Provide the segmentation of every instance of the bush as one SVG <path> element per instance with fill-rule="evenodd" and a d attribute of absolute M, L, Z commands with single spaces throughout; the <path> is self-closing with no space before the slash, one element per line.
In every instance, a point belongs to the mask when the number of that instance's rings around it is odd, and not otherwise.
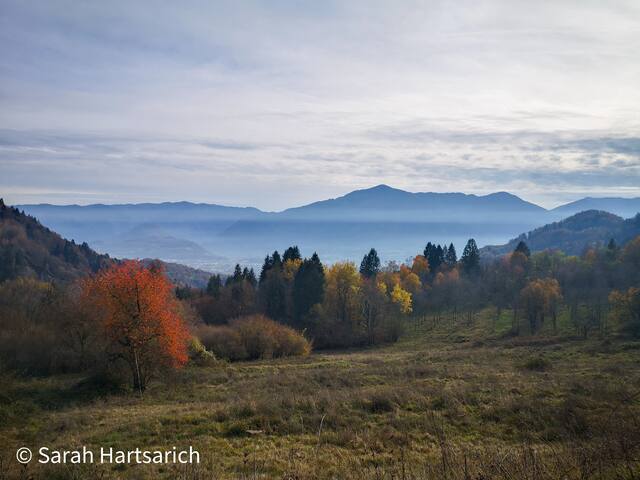
<path fill-rule="evenodd" d="M 247 359 L 260 359 L 307 355 L 311 350 L 311 345 L 301 334 L 293 329 L 278 323 L 261 315 L 252 315 L 234 320 L 227 326 L 201 326 L 196 329 L 196 333 L 203 345 L 217 356 L 231 361 Z"/>
<path fill-rule="evenodd" d="M 239 333 L 235 330 L 228 326 L 220 326 L 202 325 L 195 329 L 195 334 L 200 340 L 207 350 L 211 351 L 216 357 L 232 361 L 241 360 L 248 358 L 246 350 L 243 345 Z"/>
<path fill-rule="evenodd" d="M 522 368 L 527 370 L 534 371 L 546 371 L 551 368 L 551 364 L 548 360 L 543 357 L 539 356 L 540 357 L 533 357 L 527 360 L 522 366 Z"/>
<path fill-rule="evenodd" d="M 204 346 L 200 340 L 196 337 L 192 337 L 189 343 L 188 353 L 190 362 L 196 365 L 201 366 L 211 366 L 216 364 L 216 359 L 215 355 Z"/>

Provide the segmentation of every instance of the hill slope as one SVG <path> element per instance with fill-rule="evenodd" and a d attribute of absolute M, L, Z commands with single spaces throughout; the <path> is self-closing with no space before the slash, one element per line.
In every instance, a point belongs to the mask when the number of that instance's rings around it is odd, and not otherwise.
<path fill-rule="evenodd" d="M 25 214 L 16 208 L 8 206 L 0 198 L 0 281 L 23 277 L 31 277 L 46 281 L 70 282 L 109 266 L 118 261 L 110 256 L 100 254 L 91 249 L 86 243 L 79 245 L 72 241 L 68 241 L 55 232 L 46 227 L 33 217 Z M 175 284 L 204 288 L 211 274 L 205 271 L 178 264 L 161 261 L 168 278 Z M 145 259 L 145 263 L 149 264 L 153 260 Z"/>
<path fill-rule="evenodd" d="M 86 243 L 79 245 L 72 241 L 67 240 L 42 225 L 33 217 L 20 212 L 17 208 L 7 207 L 0 198 L 0 281 L 11 279 L 23 276 L 32 277 L 47 281 L 55 280 L 64 282 L 71 281 L 96 271 L 114 262 L 108 255 L 101 255 L 92 250 Z"/>
<path fill-rule="evenodd" d="M 640 234 L 640 214 L 627 220 L 607 212 L 594 210 L 588 210 L 574 215 L 561 221 L 545 225 L 513 239 L 504 245 L 483 247 L 480 252 L 488 257 L 506 254 L 514 250 L 520 240 L 524 240 L 532 251 L 540 251 L 548 249 L 558 249 L 569 255 L 577 255 L 589 246 L 606 244 L 612 237 L 619 246 Z"/>

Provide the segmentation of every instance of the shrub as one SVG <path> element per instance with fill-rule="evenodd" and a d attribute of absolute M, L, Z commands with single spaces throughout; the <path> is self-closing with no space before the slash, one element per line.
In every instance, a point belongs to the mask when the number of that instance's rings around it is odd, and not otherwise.
<path fill-rule="evenodd" d="M 210 350 L 218 357 L 233 361 L 237 360 L 271 358 L 306 355 L 311 352 L 311 345 L 300 333 L 291 328 L 278 323 L 261 315 L 252 315 L 234 320 L 227 326 L 201 326 L 196 329 L 196 334 L 206 348 Z"/>
<path fill-rule="evenodd" d="M 534 371 L 548 371 L 551 367 L 551 363 L 543 357 L 539 356 L 537 357 L 533 357 L 527 360 L 522 366 L 522 368 L 527 370 Z"/>
<path fill-rule="evenodd" d="M 232 361 L 247 359 L 247 353 L 242 343 L 239 333 L 235 330 L 228 326 L 219 326 L 203 325 L 195 328 L 195 334 L 200 340 L 207 350 L 211 351 L 216 357 Z"/>
<path fill-rule="evenodd" d="M 200 340 L 196 337 L 192 337 L 189 343 L 189 350 L 188 348 L 189 358 L 190 362 L 195 364 L 199 366 L 208 366 L 215 365 L 216 361 L 216 357 L 211 351 L 207 350 Z"/>

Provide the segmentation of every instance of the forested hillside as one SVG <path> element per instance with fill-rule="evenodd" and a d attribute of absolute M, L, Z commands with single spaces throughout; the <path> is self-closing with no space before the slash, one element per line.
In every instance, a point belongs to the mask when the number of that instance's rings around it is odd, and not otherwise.
<path fill-rule="evenodd" d="M 520 241 L 526 241 L 531 251 L 541 251 L 549 249 L 559 250 L 568 255 L 580 255 L 586 248 L 605 245 L 612 240 L 618 245 L 622 245 L 640 234 L 640 213 L 629 219 L 625 219 L 604 211 L 588 210 L 574 215 L 566 219 L 543 226 L 513 239 L 505 245 L 495 246 L 486 246 L 480 250 L 488 257 L 503 255 L 514 250 Z"/>
<path fill-rule="evenodd" d="M 69 241 L 43 225 L 35 218 L 14 207 L 7 206 L 0 199 L 0 281 L 24 277 L 34 278 L 40 280 L 67 283 L 78 279 L 112 265 L 118 261 L 108 255 L 97 253 L 85 243 L 78 245 L 73 240 Z M 211 273 L 183 265 L 146 258 L 143 263 L 147 266 L 154 262 L 159 262 L 168 278 L 175 284 L 202 288 L 206 286 Z"/>
<path fill-rule="evenodd" d="M 97 271 L 112 264 L 113 260 L 107 255 L 102 255 L 95 252 L 85 242 L 79 245 L 72 241 L 68 241 L 46 227 L 33 217 L 25 214 L 16 208 L 7 206 L 0 198 L 0 281 L 22 277 L 31 277 L 46 281 L 57 281 L 68 282 Z"/>

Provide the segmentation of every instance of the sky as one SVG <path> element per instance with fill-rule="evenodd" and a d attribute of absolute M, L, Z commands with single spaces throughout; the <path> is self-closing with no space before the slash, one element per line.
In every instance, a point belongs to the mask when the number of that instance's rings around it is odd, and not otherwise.
<path fill-rule="evenodd" d="M 133 1 L 0 0 L 0 194 L 7 203 L 113 203 L 177 201 L 184 200 L 280 210 L 383 183 L 411 191 L 486 193 L 505 190 L 549 208 L 584 196 L 640 196 L 640 3 L 636 1 L 374 1 Z"/>

